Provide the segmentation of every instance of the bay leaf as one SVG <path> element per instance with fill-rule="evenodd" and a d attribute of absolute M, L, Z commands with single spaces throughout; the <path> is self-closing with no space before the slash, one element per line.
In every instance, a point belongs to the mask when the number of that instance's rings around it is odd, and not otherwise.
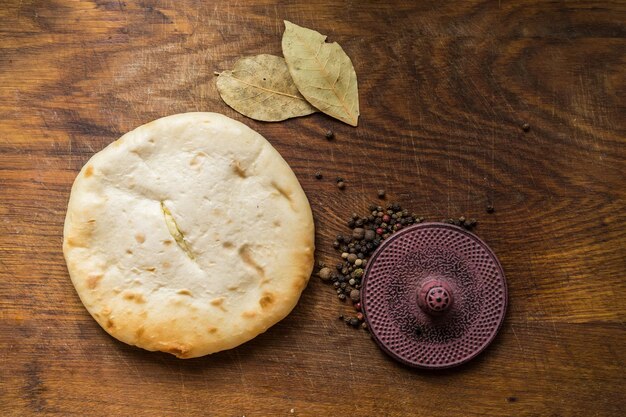
<path fill-rule="evenodd" d="M 285 30 L 282 40 L 282 50 L 290 73 L 300 93 L 314 106 L 321 111 L 350 125 L 357 126 L 359 114 L 359 107 L 357 81 L 355 70 L 349 57 L 337 43 L 326 43 L 326 36 L 316 31 L 296 25 L 285 20 Z"/>
<path fill-rule="evenodd" d="M 218 73 L 217 88 L 220 95 L 225 102 L 236 111 L 255 120 L 273 122 L 310 114 L 318 111 L 307 102 L 299 92 L 290 75 L 285 61 L 282 57 L 266 54 L 241 58 L 235 64 L 232 70 Z"/>

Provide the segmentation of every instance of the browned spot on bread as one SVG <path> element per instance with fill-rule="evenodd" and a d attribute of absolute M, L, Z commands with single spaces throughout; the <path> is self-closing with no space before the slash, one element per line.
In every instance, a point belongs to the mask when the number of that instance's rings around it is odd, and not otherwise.
<path fill-rule="evenodd" d="M 242 313 L 242 317 L 247 318 L 253 318 L 255 317 L 257 313 L 254 311 L 246 311 Z"/>
<path fill-rule="evenodd" d="M 114 322 L 109 318 L 108 318 L 105 325 L 106 325 L 106 328 L 109 329 L 114 327 Z"/>
<path fill-rule="evenodd" d="M 274 219 L 273 224 L 275 227 L 279 227 L 281 226 L 281 222 L 279 220 L 275 220 Z"/>
<path fill-rule="evenodd" d="M 140 244 L 145 242 L 145 236 L 143 234 L 139 233 L 135 235 L 135 240 Z"/>
<path fill-rule="evenodd" d="M 148 267 L 143 269 L 147 270 L 145 271 L 151 272 L 155 272 L 156 270 L 156 268 L 154 267 Z"/>
<path fill-rule="evenodd" d="M 88 224 L 92 224 L 96 223 L 96 220 L 95 219 L 91 219 L 87 221 Z"/>
<path fill-rule="evenodd" d="M 240 288 L 239 287 L 235 285 L 232 285 L 227 287 L 227 289 L 230 291 L 236 291 Z"/>
<path fill-rule="evenodd" d="M 163 243 L 163 244 L 167 246 L 171 245 L 174 242 L 171 240 L 165 240 L 161 242 Z"/>
<path fill-rule="evenodd" d="M 66 239 L 66 243 L 68 246 L 79 247 L 86 247 L 86 243 L 83 238 L 82 240 L 80 237 L 77 239 L 73 237 L 69 237 Z"/>
<path fill-rule="evenodd" d="M 264 277 L 265 273 L 263 268 L 258 264 L 256 263 L 251 254 L 250 248 L 248 244 L 243 244 L 239 249 L 239 254 L 242 259 L 246 264 L 255 269 L 260 276 Z"/>
<path fill-rule="evenodd" d="M 163 268 L 165 268 L 166 269 L 171 267 L 171 264 L 168 262 L 166 261 L 162 263 Z"/>
<path fill-rule="evenodd" d="M 86 167 L 84 174 L 85 177 L 89 177 L 93 175 L 93 166 L 90 165 Z"/>
<path fill-rule="evenodd" d="M 208 333 L 213 334 L 215 334 L 218 330 L 218 329 L 214 327 L 210 327 L 206 330 L 208 330 Z"/>
<path fill-rule="evenodd" d="M 105 307 L 101 312 L 103 315 L 107 316 L 111 314 L 111 309 L 109 307 Z"/>
<path fill-rule="evenodd" d="M 142 304 L 140 303 L 145 303 L 145 300 L 141 294 L 126 292 L 125 294 L 124 292 L 123 298 L 130 301 L 134 301 L 137 303 Z"/>
<path fill-rule="evenodd" d="M 221 309 L 221 310 L 226 311 L 226 310 L 223 306 L 224 299 L 223 297 L 219 297 L 210 301 L 210 304 Z"/>
<path fill-rule="evenodd" d="M 192 296 L 192 294 L 190 290 L 186 289 L 182 289 L 177 291 L 177 294 L 184 295 Z"/>
<path fill-rule="evenodd" d="M 87 279 L 87 286 L 88 288 L 93 290 L 94 289 L 98 286 L 99 282 L 103 277 L 103 275 L 101 274 L 96 274 L 92 275 L 89 275 Z"/>
<path fill-rule="evenodd" d="M 260 297 L 259 303 L 264 309 L 270 306 L 274 301 L 274 295 L 271 293 L 265 292 L 261 298 Z"/>
<path fill-rule="evenodd" d="M 180 358 L 184 358 L 188 356 L 190 350 L 189 346 L 180 344 L 175 344 L 177 345 L 166 345 L 163 350 L 165 352 L 170 353 Z"/>
<path fill-rule="evenodd" d="M 233 169 L 233 170 L 239 177 L 243 178 L 247 178 L 249 176 L 248 175 L 245 169 L 241 166 L 239 161 L 234 161 L 231 165 Z"/>
<path fill-rule="evenodd" d="M 234 244 L 232 242 L 226 241 L 224 242 L 223 242 L 222 246 L 225 248 L 229 249 L 234 247 Z"/>
<path fill-rule="evenodd" d="M 128 254 L 133 254 L 133 251 L 131 249 L 127 249 L 126 252 Z"/>
<path fill-rule="evenodd" d="M 142 336 L 145 330 L 144 327 L 140 327 L 136 330 L 135 334 L 138 339 Z"/>
<path fill-rule="evenodd" d="M 189 164 L 191 167 L 195 167 L 199 165 L 200 165 L 202 158 L 206 157 L 206 154 L 202 152 L 198 152 L 190 161 Z"/>

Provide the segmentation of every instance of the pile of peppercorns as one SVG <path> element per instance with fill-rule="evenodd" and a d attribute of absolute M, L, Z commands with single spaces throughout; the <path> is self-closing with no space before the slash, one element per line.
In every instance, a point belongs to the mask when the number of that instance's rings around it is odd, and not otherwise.
<path fill-rule="evenodd" d="M 362 217 L 353 213 L 347 224 L 352 230 L 351 235 L 338 235 L 332 246 L 341 253 L 342 262 L 337 264 L 334 270 L 323 265 L 318 274 L 322 281 L 332 284 L 336 290 L 338 299 L 343 301 L 349 298 L 358 314 L 354 317 L 347 317 L 339 316 L 348 324 L 354 327 L 367 328 L 361 309 L 360 298 L 361 281 L 364 274 L 364 269 L 370 256 L 383 241 L 395 232 L 405 227 L 422 222 L 424 218 L 403 209 L 398 203 L 388 204 L 385 210 L 382 206 L 369 205 L 370 214 Z"/>

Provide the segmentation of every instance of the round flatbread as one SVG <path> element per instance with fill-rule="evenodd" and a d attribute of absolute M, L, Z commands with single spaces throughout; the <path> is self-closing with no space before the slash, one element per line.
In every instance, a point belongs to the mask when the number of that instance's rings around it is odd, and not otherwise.
<path fill-rule="evenodd" d="M 131 131 L 93 156 L 82 169 L 73 185 L 65 222 L 63 249 L 71 279 L 86 309 L 108 333 L 123 342 L 150 350 L 168 352 L 182 358 L 192 358 L 235 347 L 255 337 L 285 317 L 294 307 L 307 283 L 313 267 L 314 225 L 308 201 L 294 173 L 276 150 L 259 134 L 245 125 L 220 114 L 210 113 L 187 113 L 161 118 Z"/>

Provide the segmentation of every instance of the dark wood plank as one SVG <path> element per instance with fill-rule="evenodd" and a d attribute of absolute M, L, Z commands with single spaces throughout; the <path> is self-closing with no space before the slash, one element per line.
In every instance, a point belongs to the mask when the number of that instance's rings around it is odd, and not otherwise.
<path fill-rule="evenodd" d="M 7 416 L 46 415 L 324 415 L 581 415 L 621 416 L 625 400 L 626 292 L 626 212 L 625 35 L 626 7 L 622 1 L 551 2 L 439 1 L 353 2 L 342 5 L 330 1 L 270 2 L 7 0 L 0 8 L 0 408 Z M 272 142 L 294 169 L 310 199 L 317 225 L 317 259 L 333 263 L 332 237 L 343 230 L 346 214 L 365 210 L 383 187 L 391 199 L 433 220 L 462 214 L 479 218 L 478 234 L 496 251 L 507 274 L 511 305 L 502 331 L 485 353 L 465 367 L 440 373 L 419 372 L 401 367 L 383 355 L 365 333 L 353 331 L 335 318 L 349 309 L 334 299 L 332 290 L 313 278 L 293 314 L 265 334 L 239 348 L 200 359 L 181 361 L 164 354 L 150 354 L 117 342 L 100 329 L 83 308 L 70 283 L 61 252 L 62 228 L 70 186 L 81 165 L 94 153 L 130 129 L 161 116 L 186 111 L 217 111 L 248 124 Z M 342 45 L 354 62 L 359 80 L 362 114 L 359 127 L 354 129 L 320 114 L 275 124 L 250 121 L 224 105 L 217 94 L 213 71 L 229 68 L 239 56 L 264 52 L 279 54 L 283 18 L 317 29 Z M 334 176 L 344 176 L 348 187 L 341 193 L 334 185 Z M 336 132 L 336 141 L 327 142 L 322 133 L 329 127 Z M 487 202 L 495 204 L 495 214 L 485 214 Z M 315 180 L 315 171 L 322 170 L 325 180 Z M 520 128 L 525 121 L 532 126 L 527 134 Z"/>

